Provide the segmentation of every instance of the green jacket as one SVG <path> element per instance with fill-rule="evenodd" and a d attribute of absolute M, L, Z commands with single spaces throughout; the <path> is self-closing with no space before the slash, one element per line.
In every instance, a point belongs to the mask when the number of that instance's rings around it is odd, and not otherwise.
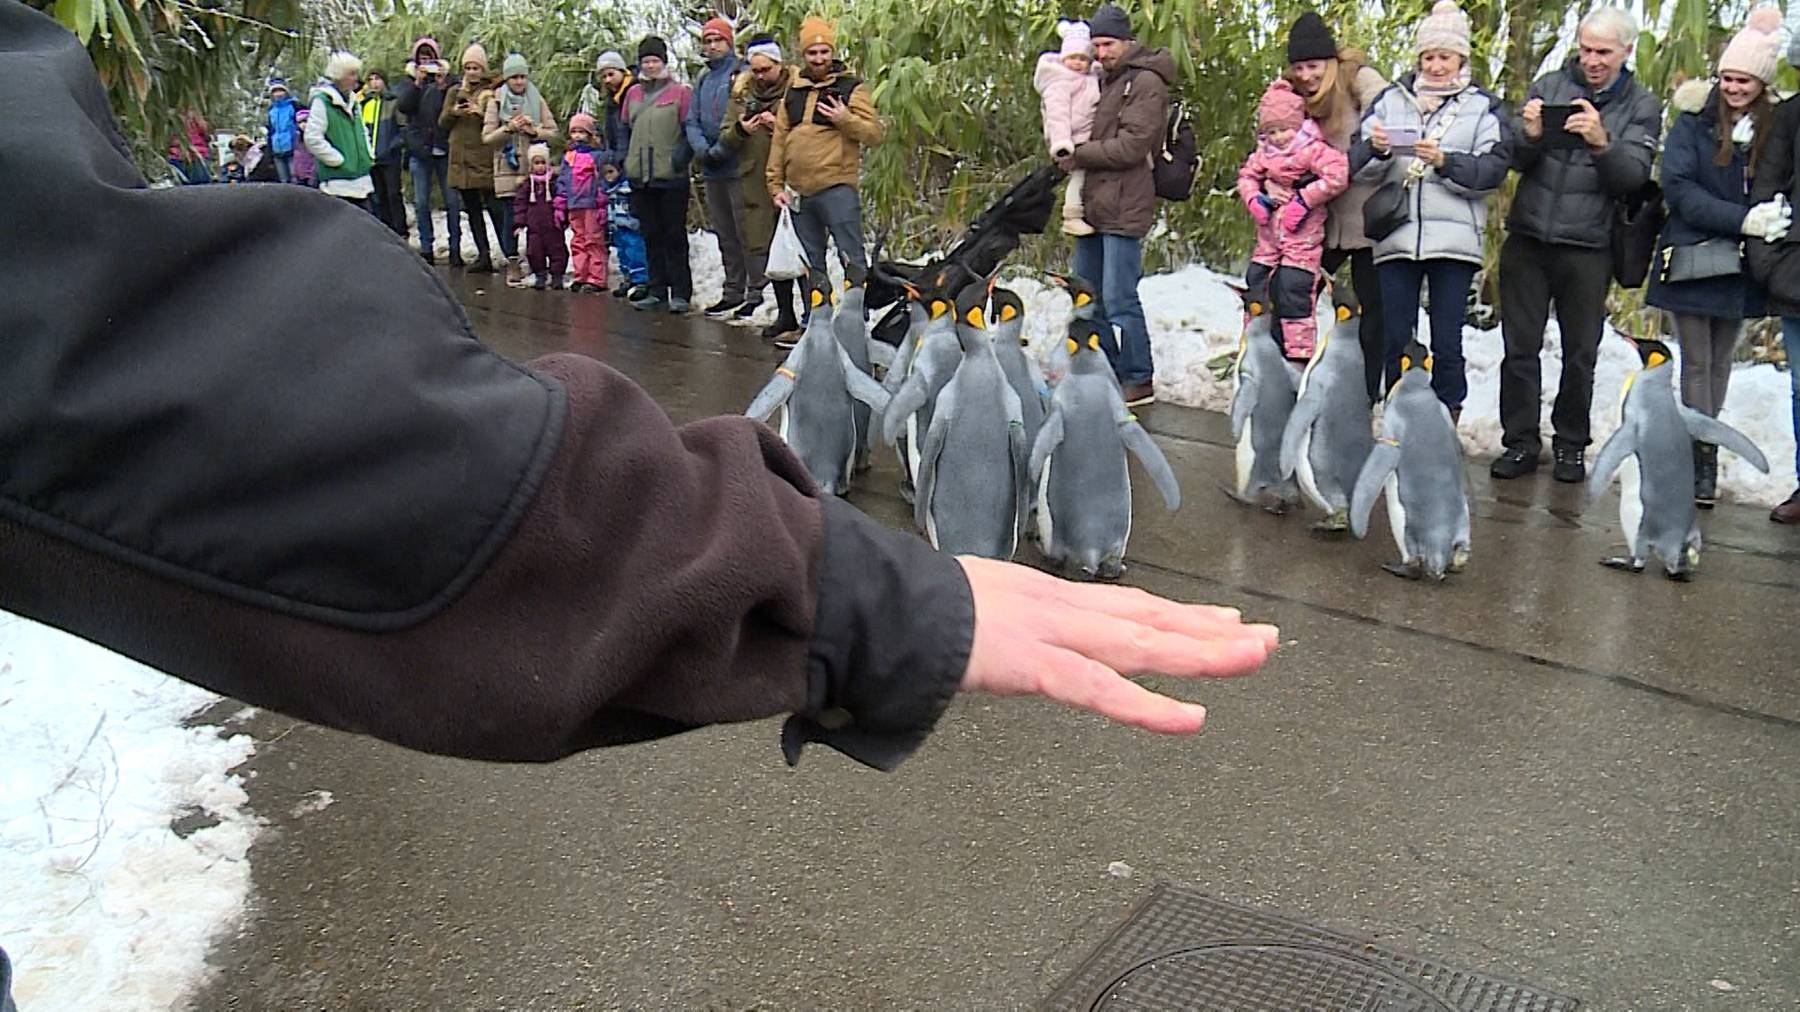
<path fill-rule="evenodd" d="M 326 141 L 341 158 L 339 165 L 330 165 L 324 156 L 316 156 L 318 178 L 322 181 L 337 179 L 356 179 L 369 175 L 373 165 L 367 134 L 364 130 L 360 110 L 333 85 L 321 82 L 312 89 L 310 96 L 315 104 L 322 97 L 325 103 L 327 118 L 325 133 Z"/>

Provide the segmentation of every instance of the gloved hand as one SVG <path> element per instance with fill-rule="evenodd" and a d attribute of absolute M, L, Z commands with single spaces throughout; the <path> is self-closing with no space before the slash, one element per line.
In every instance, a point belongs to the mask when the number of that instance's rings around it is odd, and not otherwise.
<path fill-rule="evenodd" d="M 1259 229 L 1269 225 L 1275 209 L 1273 204 L 1265 195 L 1259 194 L 1246 201 L 1246 206 Z"/>
<path fill-rule="evenodd" d="M 1792 223 L 1792 212 L 1781 195 L 1777 195 L 1774 199 L 1753 206 L 1746 214 L 1740 229 L 1744 235 L 1774 242 L 1785 236 Z"/>
<path fill-rule="evenodd" d="M 555 212 L 554 217 L 554 221 L 557 228 L 562 229 L 566 228 L 568 223 L 566 212 L 560 210 Z"/>
<path fill-rule="evenodd" d="M 717 167 L 725 163 L 730 154 L 729 149 L 721 143 L 715 141 L 702 156 L 703 163 L 708 167 Z"/>
<path fill-rule="evenodd" d="M 1281 227 L 1283 231 L 1291 233 L 1299 230 L 1310 209 L 1301 195 L 1296 194 L 1281 210 Z"/>

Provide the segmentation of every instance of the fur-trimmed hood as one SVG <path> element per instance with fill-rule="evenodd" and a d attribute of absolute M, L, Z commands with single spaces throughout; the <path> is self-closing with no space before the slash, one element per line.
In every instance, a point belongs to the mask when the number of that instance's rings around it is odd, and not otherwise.
<path fill-rule="evenodd" d="M 1709 106 L 1708 101 L 1716 85 L 1711 79 L 1698 78 L 1687 81 L 1678 86 L 1674 93 L 1671 104 L 1677 112 L 1698 113 Z"/>

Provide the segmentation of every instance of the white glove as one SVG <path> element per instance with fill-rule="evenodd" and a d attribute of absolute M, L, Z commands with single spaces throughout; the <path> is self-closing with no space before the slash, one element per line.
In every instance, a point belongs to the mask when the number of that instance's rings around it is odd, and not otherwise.
<path fill-rule="evenodd" d="M 1753 206 L 1746 214 L 1740 230 L 1744 235 L 1763 239 L 1770 242 L 1778 241 L 1778 237 L 1785 236 L 1792 222 L 1792 213 L 1782 196 L 1778 195 L 1773 199 Z"/>

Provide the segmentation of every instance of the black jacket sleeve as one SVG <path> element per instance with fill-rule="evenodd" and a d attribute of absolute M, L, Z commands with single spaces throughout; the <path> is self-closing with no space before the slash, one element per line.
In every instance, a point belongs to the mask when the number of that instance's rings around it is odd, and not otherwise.
<path fill-rule="evenodd" d="M 415 82 L 411 77 L 401 77 L 396 93 L 396 106 L 399 113 L 412 117 L 417 116 L 420 110 L 421 91 Z"/>
<path fill-rule="evenodd" d="M 960 681 L 973 635 L 973 604 L 959 564 L 834 502 L 824 506 L 803 467 L 768 429 L 739 417 L 675 427 L 645 393 L 599 362 L 570 354 L 516 367 L 483 346 L 438 278 L 370 216 L 312 190 L 278 186 L 147 188 L 126 156 L 85 50 L 62 27 L 18 4 L 0 3 L 0 224 L 19 255 L 13 282 L 0 289 L 0 541 L 0 606 L 72 632 L 205 687 L 303 718 L 429 751 L 488 759 L 541 760 L 725 721 L 798 714 L 786 741 L 820 740 L 888 768 L 923 740 Z"/>

